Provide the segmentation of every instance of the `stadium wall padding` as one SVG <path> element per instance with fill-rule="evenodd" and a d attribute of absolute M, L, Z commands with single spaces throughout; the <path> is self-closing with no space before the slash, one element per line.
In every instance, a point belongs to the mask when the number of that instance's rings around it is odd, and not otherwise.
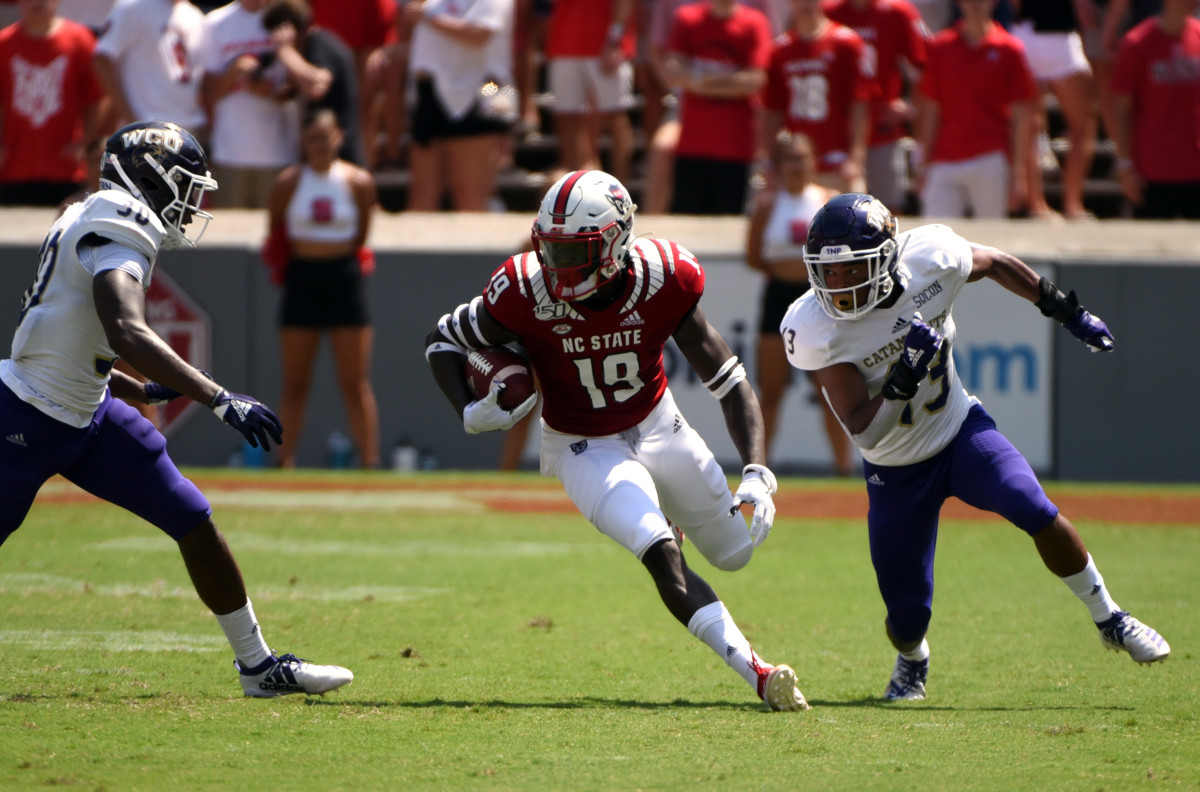
<path fill-rule="evenodd" d="M 1192 364 L 1200 350 L 1190 318 L 1200 286 L 1200 270 L 1182 250 L 1200 251 L 1200 238 L 1190 226 L 1173 225 L 1185 238 L 1171 247 L 1136 253 L 1136 244 L 1100 255 L 1072 253 L 1059 237 L 1041 255 L 1026 226 L 1015 253 L 1081 297 L 1114 331 L 1118 348 L 1112 355 L 1092 355 L 1061 328 L 1048 333 L 1048 383 L 1045 452 L 1027 450 L 1041 474 L 1064 480 L 1152 482 L 1197 482 L 1200 474 L 1190 456 L 1199 437 L 1189 403 L 1200 388 L 1200 369 Z M 368 299 L 375 330 L 373 377 L 379 404 L 384 461 L 402 436 L 430 453 L 439 468 L 494 469 L 504 440 L 499 433 L 469 437 L 431 379 L 424 358 L 424 335 L 442 313 L 480 293 L 489 273 L 521 240 L 506 231 L 444 236 L 436 245 L 374 239 L 378 271 L 368 282 Z M 158 266 L 211 317 L 211 372 L 223 384 L 277 405 L 280 385 L 276 321 L 280 295 L 257 256 L 261 215 L 241 212 L 244 231 L 204 241 L 198 249 L 162 254 Z M 688 245 L 711 272 L 705 303 L 732 300 L 747 307 L 743 324 L 720 328 L 726 335 L 744 333 L 737 341 L 750 356 L 760 280 L 742 265 L 739 248 L 744 226 L 735 217 Z M 21 297 L 35 273 L 38 243 L 53 215 L 0 213 L 0 304 L 9 308 L 0 318 L 0 335 L 11 336 Z M 328 344 L 320 352 L 297 459 L 301 466 L 324 466 L 329 434 L 347 429 Z M 246 460 L 239 437 L 204 410 L 195 410 L 170 433 L 170 454 L 181 465 L 216 466 Z M 808 451 L 782 466 L 803 474 L 824 468 L 824 438 L 814 417 L 798 430 L 810 437 L 782 437 L 779 445 L 802 444 Z M 684 409 L 732 472 L 737 468 L 714 402 L 699 420 L 686 404 Z M 1010 320 L 1020 324 L 1044 322 L 1032 307 Z M 989 243 L 1003 245 L 1011 233 L 991 225 Z M 1019 436 L 1020 417 L 1000 427 Z M 533 466 L 536 441 L 527 447 L 526 466 Z M 511 227 L 525 228 L 529 218 L 517 217 Z M 1130 235 L 1150 228 L 1127 223 Z M 663 234 L 686 244 L 686 237 Z"/>

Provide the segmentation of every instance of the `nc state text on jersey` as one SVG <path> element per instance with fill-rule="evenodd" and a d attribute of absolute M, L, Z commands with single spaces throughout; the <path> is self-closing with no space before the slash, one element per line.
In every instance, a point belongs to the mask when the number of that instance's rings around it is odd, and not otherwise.
<path fill-rule="evenodd" d="M 642 344 L 640 327 L 639 329 L 621 330 L 614 332 L 590 336 L 590 338 L 578 337 L 563 338 L 562 341 L 564 353 L 572 354 L 636 346 Z"/>

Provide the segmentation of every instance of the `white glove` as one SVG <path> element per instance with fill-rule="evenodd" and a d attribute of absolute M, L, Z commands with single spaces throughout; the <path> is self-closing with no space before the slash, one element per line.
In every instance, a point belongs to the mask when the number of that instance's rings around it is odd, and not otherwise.
<path fill-rule="evenodd" d="M 771 529 L 776 511 L 771 495 L 777 491 L 777 480 L 773 473 L 765 466 L 750 463 L 743 469 L 743 479 L 735 493 L 731 510 L 731 515 L 744 503 L 753 504 L 754 510 L 749 528 L 750 536 L 755 547 L 761 545 L 767 537 Z"/>
<path fill-rule="evenodd" d="M 499 392 L 504 388 L 500 383 L 494 382 L 487 397 L 470 403 L 463 410 L 463 420 L 465 431 L 470 434 L 510 429 L 530 412 L 537 403 L 537 393 L 533 394 L 514 409 L 510 411 L 502 409 L 498 403 Z"/>

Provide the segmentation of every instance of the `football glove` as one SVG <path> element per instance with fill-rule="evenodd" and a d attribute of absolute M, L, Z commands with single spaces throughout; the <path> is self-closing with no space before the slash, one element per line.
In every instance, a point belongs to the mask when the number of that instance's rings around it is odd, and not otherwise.
<path fill-rule="evenodd" d="M 502 409 L 498 403 L 499 394 L 504 387 L 502 383 L 494 381 L 486 397 L 472 402 L 465 407 L 463 413 L 464 430 L 469 434 L 477 434 L 485 432 L 510 429 L 530 412 L 537 403 L 537 393 L 533 394 L 511 411 Z"/>
<path fill-rule="evenodd" d="M 1042 277 L 1039 282 L 1039 298 L 1035 303 L 1043 315 L 1060 322 L 1069 332 L 1088 346 L 1091 352 L 1111 351 L 1115 345 L 1115 340 L 1104 322 L 1088 312 L 1080 305 L 1074 290 L 1065 295 L 1048 278 Z"/>
<path fill-rule="evenodd" d="M 747 464 L 743 471 L 743 478 L 735 493 L 730 511 L 731 515 L 735 513 L 743 503 L 751 504 L 754 508 L 749 528 L 750 536 L 755 547 L 763 543 L 771 530 L 776 510 L 771 496 L 777 491 L 777 480 L 773 473 L 765 466 L 756 464 Z"/>
<path fill-rule="evenodd" d="M 253 449 L 261 446 L 264 450 L 270 450 L 272 441 L 277 445 L 281 443 L 282 435 L 282 427 L 278 418 L 270 408 L 248 395 L 232 393 L 222 388 L 209 404 L 210 409 L 223 421 L 241 433 Z"/>
<path fill-rule="evenodd" d="M 1098 317 L 1083 309 L 1078 315 L 1064 323 L 1064 327 L 1087 346 L 1092 353 L 1112 351 L 1115 344 L 1115 340 L 1104 322 Z"/>
<path fill-rule="evenodd" d="M 181 397 L 183 394 L 173 389 L 153 381 L 148 381 L 144 383 L 144 391 L 146 398 L 146 404 L 151 405 L 159 405 Z M 213 380 L 211 374 L 203 369 L 197 370 L 208 379 Z"/>
<path fill-rule="evenodd" d="M 171 388 L 152 381 L 148 381 L 144 383 L 144 391 L 147 405 L 159 405 L 165 403 L 182 396 L 183 394 Z"/>
<path fill-rule="evenodd" d="M 928 373 L 929 367 L 940 349 L 944 337 L 931 326 L 923 321 L 918 313 L 912 319 L 900 358 L 892 369 L 882 389 L 882 393 L 885 399 L 906 401 L 914 397 L 921 382 Z"/>

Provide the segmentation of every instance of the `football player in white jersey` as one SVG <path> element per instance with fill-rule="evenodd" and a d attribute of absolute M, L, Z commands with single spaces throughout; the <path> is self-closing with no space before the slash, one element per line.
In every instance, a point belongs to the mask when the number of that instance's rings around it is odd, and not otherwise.
<path fill-rule="evenodd" d="M 354 675 L 344 668 L 311 664 L 288 654 L 276 656 L 265 643 L 234 557 L 213 521 L 208 501 L 168 458 L 165 438 L 139 413 L 120 399 L 154 404 L 183 396 L 206 404 L 254 447 L 280 443 L 282 429 L 273 411 L 250 396 L 230 392 L 179 357 L 145 322 L 145 295 L 159 250 L 193 246 L 212 216 L 200 208 L 203 194 L 216 188 L 202 147 L 188 131 L 170 122 L 154 121 L 127 125 L 108 139 L 102 158 L 99 191 L 66 209 L 44 240 L 35 279 L 24 296 L 10 356 L 0 363 L 0 544 L 21 525 L 42 483 L 57 473 L 96 496 L 133 512 L 174 538 L 198 594 L 215 615 L 231 645 L 245 696 L 270 697 L 298 692 L 320 694 L 349 683 Z M 143 383 L 112 368 L 119 356 L 152 381 Z"/>
<path fill-rule="evenodd" d="M 1170 647 L 1159 634 L 1118 607 L 1074 527 L 1048 498 L 1026 460 L 999 431 L 979 401 L 965 390 L 950 355 L 956 332 L 950 309 L 964 285 L 986 277 L 1029 301 L 1096 352 L 1111 351 L 1115 341 L 1103 321 L 1081 308 L 1074 292 L 1067 295 L 1011 254 L 970 243 L 943 225 L 926 225 L 897 236 L 896 220 L 881 202 L 865 194 L 843 194 L 830 199 L 811 222 L 804 255 L 813 289 L 791 305 L 780 327 L 790 363 L 815 374 L 825 397 L 862 454 L 869 501 L 868 526 L 872 561 L 887 610 L 886 634 L 899 652 L 884 699 L 924 699 L 930 652 L 925 636 L 931 615 L 934 553 L 940 508 L 950 495 L 1006 518 L 1030 535 L 1043 561 L 1086 604 L 1104 647 L 1128 652 L 1139 664 L 1166 659 Z"/>

